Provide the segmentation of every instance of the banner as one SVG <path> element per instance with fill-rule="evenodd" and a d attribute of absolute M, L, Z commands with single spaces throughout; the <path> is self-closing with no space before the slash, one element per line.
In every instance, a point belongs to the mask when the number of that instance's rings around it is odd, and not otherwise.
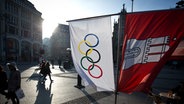
<path fill-rule="evenodd" d="M 99 91 L 113 91 L 115 90 L 114 77 L 113 65 L 112 50 L 112 32 L 111 21 L 111 17 L 102 17 L 100 18 L 96 18 L 88 19 L 73 21 L 69 22 L 70 32 L 70 40 L 72 56 L 75 68 L 78 73 L 85 82 L 94 87 Z"/>
<path fill-rule="evenodd" d="M 122 62 L 118 86 L 118 90 L 121 92 L 131 93 L 136 91 L 141 92 L 148 92 L 154 80 L 167 60 L 171 55 L 179 43 L 181 39 L 184 34 L 184 20 L 183 22 L 184 14 L 184 10 L 179 9 L 181 10 L 167 10 L 159 11 L 141 12 L 128 14 L 126 15 L 125 34 L 123 46 L 122 51 Z"/>

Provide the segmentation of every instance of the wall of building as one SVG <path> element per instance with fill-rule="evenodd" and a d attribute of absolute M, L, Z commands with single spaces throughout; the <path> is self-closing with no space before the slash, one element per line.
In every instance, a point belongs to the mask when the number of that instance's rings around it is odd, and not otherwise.
<path fill-rule="evenodd" d="M 39 56 L 39 51 L 42 46 L 42 22 L 43 20 L 41 16 L 42 14 L 38 11 L 36 9 L 33 4 L 26 0 L 1 0 L 0 3 L 0 17 L 1 15 L 0 24 L 0 37 L 1 41 L 0 48 L 0 57 L 2 63 L 11 61 L 20 62 L 32 62 L 38 60 Z"/>
<path fill-rule="evenodd" d="M 54 31 L 51 37 L 50 42 L 50 54 L 51 54 L 50 56 L 51 58 L 56 60 L 60 59 L 64 61 L 65 59 L 66 61 L 68 57 L 71 57 L 69 49 L 68 51 L 67 48 L 70 48 L 70 39 L 69 26 L 67 25 L 62 24 L 58 24 L 58 25 Z"/>

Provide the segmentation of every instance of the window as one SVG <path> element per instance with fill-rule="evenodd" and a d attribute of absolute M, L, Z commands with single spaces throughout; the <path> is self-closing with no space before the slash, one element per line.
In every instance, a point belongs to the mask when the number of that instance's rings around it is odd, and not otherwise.
<path fill-rule="evenodd" d="M 16 35 L 18 34 L 18 29 L 13 26 L 9 26 L 8 31 L 8 33 Z"/>

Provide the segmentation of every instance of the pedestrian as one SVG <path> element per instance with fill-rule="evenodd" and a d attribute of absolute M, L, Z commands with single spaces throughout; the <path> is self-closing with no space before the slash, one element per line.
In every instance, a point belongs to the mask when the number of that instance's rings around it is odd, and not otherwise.
<path fill-rule="evenodd" d="M 39 67 L 40 67 L 40 69 L 44 66 L 45 62 L 45 60 L 42 60 Z"/>
<path fill-rule="evenodd" d="M 7 75 L 2 66 L 1 64 L 0 67 L 0 94 L 4 95 L 6 98 L 8 93 L 4 91 L 8 89 Z"/>
<path fill-rule="evenodd" d="M 15 62 L 10 62 L 12 63 L 7 63 L 7 66 L 10 71 L 8 82 L 8 95 L 11 100 L 13 104 L 19 104 L 19 100 L 18 97 L 17 97 L 15 92 L 20 88 L 21 88 L 21 76 L 20 72 L 17 67 Z"/>
<path fill-rule="evenodd" d="M 59 57 L 58 62 L 59 68 L 61 68 L 61 59 Z"/>
<path fill-rule="evenodd" d="M 43 76 L 47 76 L 46 75 L 45 67 L 46 63 L 43 59 L 42 62 L 40 65 L 40 74 L 41 80 L 43 83 L 43 81 L 47 79 Z"/>
<path fill-rule="evenodd" d="M 46 62 L 45 65 L 43 73 L 44 73 L 43 76 L 44 74 L 44 78 L 45 80 L 47 75 L 48 75 L 51 82 L 53 82 L 52 78 L 51 77 L 51 73 L 50 66 L 49 62 Z"/>

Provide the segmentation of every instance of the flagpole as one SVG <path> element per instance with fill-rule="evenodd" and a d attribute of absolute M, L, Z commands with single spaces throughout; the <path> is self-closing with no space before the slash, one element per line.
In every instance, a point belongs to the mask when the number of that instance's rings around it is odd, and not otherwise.
<path fill-rule="evenodd" d="M 120 55 L 121 51 L 120 49 L 122 49 L 120 43 L 120 42 L 123 43 L 124 30 L 125 18 L 126 11 L 125 8 L 125 4 L 123 4 L 123 8 L 120 14 L 120 17 L 118 23 L 118 37 L 117 52 L 117 67 L 116 71 L 117 69 L 116 74 L 116 84 L 115 99 L 115 104 L 117 104 L 117 100 L 118 86 L 119 73 L 120 69 L 121 61 L 120 62 L 121 58 L 121 53 Z"/>
<path fill-rule="evenodd" d="M 132 1 L 132 8 L 131 12 L 133 12 L 133 4 L 134 0 L 130 0 Z"/>

